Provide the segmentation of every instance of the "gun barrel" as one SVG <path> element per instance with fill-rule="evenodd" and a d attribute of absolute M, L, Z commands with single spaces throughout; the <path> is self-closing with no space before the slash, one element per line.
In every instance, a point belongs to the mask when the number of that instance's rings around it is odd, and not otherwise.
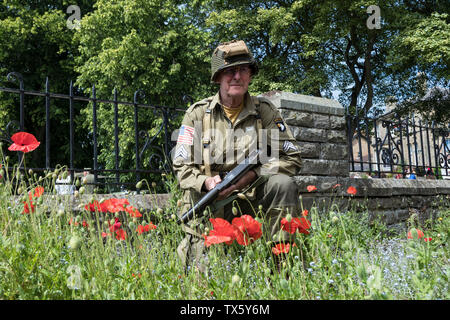
<path fill-rule="evenodd" d="M 189 210 L 183 214 L 179 222 L 185 223 L 189 221 L 193 217 L 194 213 L 198 214 L 203 212 L 207 205 L 213 201 L 217 196 L 219 194 L 220 190 L 219 188 L 215 188 L 211 190 L 202 198 L 202 199 Z"/>

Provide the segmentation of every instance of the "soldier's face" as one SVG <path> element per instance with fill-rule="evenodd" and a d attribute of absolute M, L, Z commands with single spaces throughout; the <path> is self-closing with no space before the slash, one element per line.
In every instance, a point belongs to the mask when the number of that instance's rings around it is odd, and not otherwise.
<path fill-rule="evenodd" d="M 251 71 L 248 65 L 239 66 L 228 68 L 224 70 L 219 74 L 217 82 L 220 84 L 220 91 L 222 98 L 229 97 L 239 97 L 245 95 L 248 89 L 248 87 L 251 81 Z"/>

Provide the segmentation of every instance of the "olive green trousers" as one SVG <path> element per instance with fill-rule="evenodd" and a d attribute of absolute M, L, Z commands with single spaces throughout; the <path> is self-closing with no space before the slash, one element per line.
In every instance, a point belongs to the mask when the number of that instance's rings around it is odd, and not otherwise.
<path fill-rule="evenodd" d="M 204 245 L 204 239 L 201 235 L 203 231 L 198 227 L 202 223 L 206 226 L 209 222 L 208 218 L 217 218 L 219 217 L 231 222 L 234 217 L 246 214 L 253 216 L 258 216 L 263 219 L 263 229 L 264 237 L 277 242 L 290 240 L 292 236 L 287 232 L 281 229 L 281 219 L 289 213 L 293 217 L 301 215 L 301 207 L 298 187 L 293 178 L 282 174 L 273 175 L 260 177 L 241 193 L 246 197 L 237 197 L 236 194 L 230 196 L 234 200 L 226 204 L 221 208 L 214 208 L 216 209 L 211 216 L 204 217 L 202 221 L 192 221 L 185 227 L 186 235 L 177 248 L 177 253 L 186 271 L 191 267 L 197 269 L 201 272 L 205 272 L 207 265 L 206 247 Z M 185 191 L 184 196 L 184 201 L 185 205 L 180 215 L 189 209 L 191 205 L 200 199 L 202 195 L 195 192 Z M 237 215 L 233 214 L 233 207 L 235 207 L 234 212 L 237 208 Z"/>

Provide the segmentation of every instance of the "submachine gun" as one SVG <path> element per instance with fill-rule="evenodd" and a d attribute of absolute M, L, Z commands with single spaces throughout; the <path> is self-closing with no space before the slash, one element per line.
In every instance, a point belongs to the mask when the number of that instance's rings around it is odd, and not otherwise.
<path fill-rule="evenodd" d="M 245 174 L 250 170 L 255 167 L 258 163 L 258 157 L 262 151 L 258 150 L 254 150 L 247 157 L 232 170 L 228 172 L 221 182 L 208 192 L 189 210 L 182 215 L 178 223 L 186 223 L 190 221 L 193 217 L 195 213 L 203 213 L 204 209 L 214 201 L 218 196 L 220 192 L 236 182 Z"/>

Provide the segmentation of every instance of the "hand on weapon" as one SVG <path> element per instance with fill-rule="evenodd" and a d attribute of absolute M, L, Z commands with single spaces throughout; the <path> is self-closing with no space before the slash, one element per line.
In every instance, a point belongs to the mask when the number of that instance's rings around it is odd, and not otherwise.
<path fill-rule="evenodd" d="M 256 173 L 252 170 L 250 170 L 244 175 L 235 183 L 220 192 L 216 200 L 221 200 L 227 198 L 233 191 L 242 189 L 254 181 L 256 177 Z M 219 175 L 207 178 L 204 183 L 206 190 L 209 191 L 213 189 L 218 183 L 223 182 Z"/>

